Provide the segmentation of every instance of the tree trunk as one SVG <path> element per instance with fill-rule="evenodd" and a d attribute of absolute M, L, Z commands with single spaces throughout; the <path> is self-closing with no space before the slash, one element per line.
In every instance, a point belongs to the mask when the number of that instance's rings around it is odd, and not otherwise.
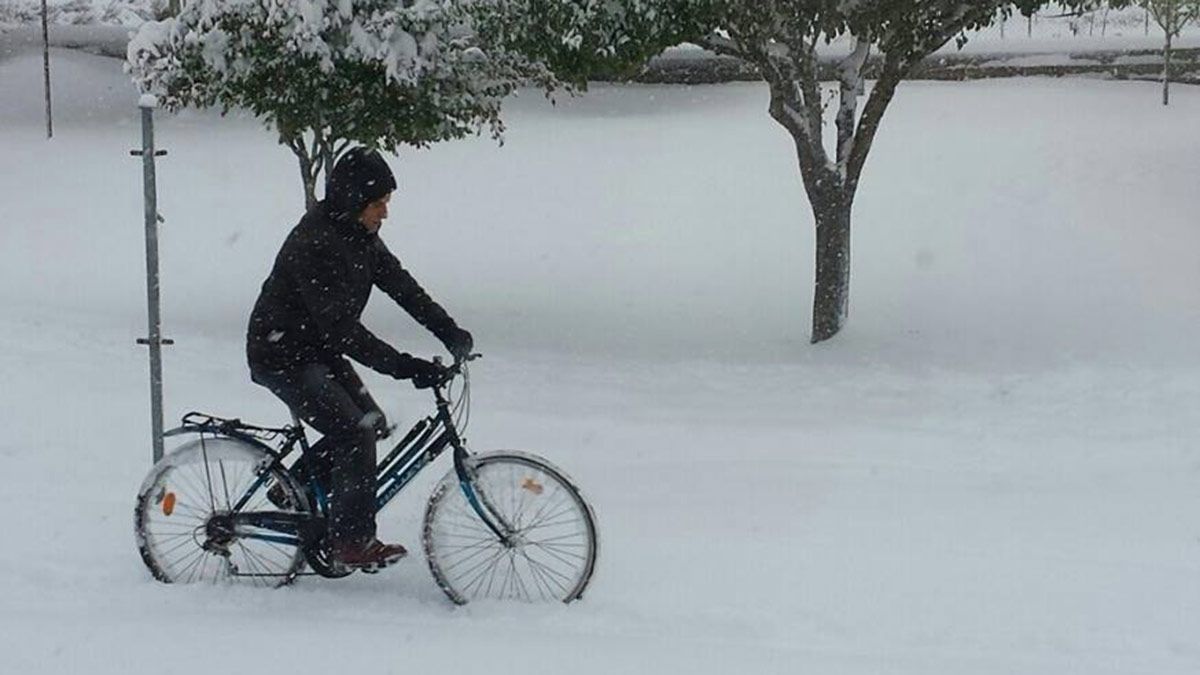
<path fill-rule="evenodd" d="M 311 209 L 318 201 L 315 194 L 316 177 L 313 172 L 313 164 L 312 159 L 307 156 L 306 152 L 298 151 L 293 146 L 293 151 L 296 155 L 298 160 L 305 196 L 305 211 Z"/>
<path fill-rule="evenodd" d="M 1162 78 L 1163 88 L 1163 106 L 1169 105 L 1169 80 L 1172 49 L 1172 36 L 1168 30 L 1166 37 L 1163 59 L 1164 61 Z"/>
<path fill-rule="evenodd" d="M 333 142 L 331 138 L 320 144 L 321 152 L 321 165 L 324 176 L 324 194 L 329 195 L 329 183 L 331 179 L 334 162 Z"/>
<path fill-rule="evenodd" d="M 811 196 L 816 223 L 816 267 L 811 342 L 815 344 L 830 339 L 840 331 L 848 314 L 850 267 L 850 240 L 851 204 L 840 198 L 815 199 Z"/>
<path fill-rule="evenodd" d="M 289 148 L 297 158 L 305 195 L 306 210 L 317 204 L 316 186 L 319 178 L 324 176 L 324 193 L 328 194 L 328 184 L 336 158 L 340 152 L 336 138 L 331 130 L 310 129 L 298 134 L 282 135 L 279 142 Z M 313 138 L 309 144 L 305 139 L 308 134 Z"/>

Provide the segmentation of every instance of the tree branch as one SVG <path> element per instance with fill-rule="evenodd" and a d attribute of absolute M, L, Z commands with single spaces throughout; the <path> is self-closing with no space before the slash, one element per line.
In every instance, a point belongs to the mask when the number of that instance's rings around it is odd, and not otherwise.
<path fill-rule="evenodd" d="M 895 93 L 897 87 L 906 71 L 899 59 L 885 58 L 883 69 L 863 108 L 863 112 L 847 156 L 844 177 L 848 197 L 852 198 L 857 189 L 862 170 L 883 116 Z"/>
<path fill-rule="evenodd" d="M 847 177 L 847 167 L 855 140 L 855 127 L 859 89 L 862 83 L 862 70 L 866 62 L 870 48 L 871 40 L 856 36 L 854 48 L 848 56 L 839 64 L 838 71 L 840 90 L 840 103 L 838 113 L 836 117 L 837 139 L 836 157 L 838 172 L 844 182 Z"/>

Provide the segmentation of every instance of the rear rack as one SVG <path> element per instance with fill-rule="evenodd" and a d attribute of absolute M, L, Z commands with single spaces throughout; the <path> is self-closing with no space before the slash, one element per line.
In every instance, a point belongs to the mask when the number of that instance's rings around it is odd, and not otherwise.
<path fill-rule="evenodd" d="M 299 433 L 298 428 L 293 426 L 277 427 L 262 427 L 246 423 L 236 418 L 231 419 L 200 412 L 192 411 L 183 416 L 181 427 L 163 435 L 171 435 L 187 432 L 205 432 L 247 436 L 266 442 L 272 442 L 282 437 L 289 438 Z"/>

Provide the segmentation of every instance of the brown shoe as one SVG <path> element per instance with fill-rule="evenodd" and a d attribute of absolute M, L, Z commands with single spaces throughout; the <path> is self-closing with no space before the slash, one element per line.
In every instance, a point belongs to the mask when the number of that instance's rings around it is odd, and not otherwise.
<path fill-rule="evenodd" d="M 346 566 L 368 572 L 374 572 L 393 564 L 407 555 L 407 550 L 400 544 L 385 544 L 377 539 L 373 539 L 364 544 L 336 547 L 331 553 L 334 560 Z"/>

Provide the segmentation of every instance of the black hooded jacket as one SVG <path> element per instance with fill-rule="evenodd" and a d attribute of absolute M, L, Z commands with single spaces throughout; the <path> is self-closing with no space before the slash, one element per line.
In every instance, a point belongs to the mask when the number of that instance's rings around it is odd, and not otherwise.
<path fill-rule="evenodd" d="M 374 156 L 348 157 L 338 164 L 329 184 L 327 199 L 308 211 L 284 242 L 250 316 L 246 351 L 251 368 L 280 371 L 307 363 L 326 362 L 344 355 L 376 371 L 401 379 L 414 375 L 414 358 L 384 343 L 359 322 L 373 286 L 381 289 L 444 343 L 450 344 L 460 330 L 450 316 L 423 290 L 376 234 L 369 233 L 356 217 L 364 205 L 394 189 L 395 182 L 383 160 Z"/>

